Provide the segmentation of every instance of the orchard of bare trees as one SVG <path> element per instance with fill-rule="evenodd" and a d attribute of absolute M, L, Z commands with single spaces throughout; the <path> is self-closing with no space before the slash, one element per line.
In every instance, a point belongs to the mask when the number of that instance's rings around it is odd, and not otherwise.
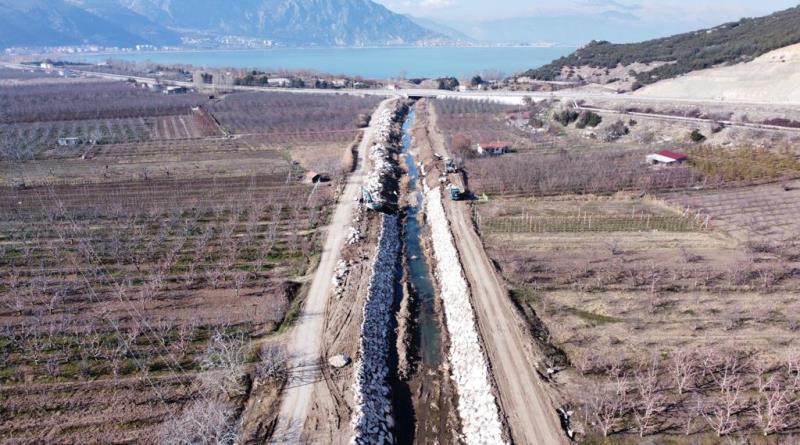
<path fill-rule="evenodd" d="M 478 193 L 508 193 L 517 194 L 524 193 L 536 195 L 579 194 L 612 194 L 621 190 L 650 191 L 669 189 L 683 189 L 699 183 L 702 179 L 701 175 L 690 168 L 676 168 L 660 170 L 652 170 L 643 164 L 643 152 L 603 151 L 602 152 L 578 153 L 563 152 L 557 155 L 491 157 L 471 160 L 466 165 L 470 179 L 470 186 Z"/>
<path fill-rule="evenodd" d="M 239 93 L 226 98 L 210 107 L 210 111 L 219 121 L 222 126 L 233 132 L 261 135 L 268 142 L 295 142 L 299 141 L 338 142 L 354 140 L 359 124 L 358 116 L 366 113 L 377 105 L 378 99 L 370 96 L 362 97 L 331 95 L 314 95 L 283 93 Z"/>
<path fill-rule="evenodd" d="M 736 435 L 743 432 L 755 431 L 762 436 L 778 435 L 796 430 L 800 425 L 800 353 L 796 352 L 780 357 L 743 351 L 716 349 L 677 349 L 664 358 L 658 356 L 642 357 L 639 361 L 628 357 L 604 357 L 602 351 L 576 356 L 573 363 L 581 374 L 598 376 L 602 381 L 588 395 L 579 408 L 586 424 L 591 428 L 590 436 L 636 435 L 640 437 L 664 433 L 687 436 L 708 435 L 719 438 Z"/>
<path fill-rule="evenodd" d="M 201 105 L 208 99 L 198 94 L 168 95 L 156 93 L 121 82 L 90 82 L 92 83 L 45 84 L 10 87 L 6 86 L 0 87 L 0 123 L 25 123 L 95 119 L 132 118 L 136 117 L 181 114 L 193 106 Z"/>
<path fill-rule="evenodd" d="M 182 382 L 195 401 L 183 416 L 196 416 L 195 406 L 201 403 L 203 413 L 210 415 L 206 399 L 217 393 L 232 401 L 248 392 L 243 367 L 252 361 L 250 341 L 281 326 L 295 299 L 298 286 L 285 284 L 291 277 L 304 274 L 320 244 L 315 230 L 325 216 L 326 197 L 321 193 L 311 197 L 307 188 L 270 188 L 253 181 L 233 195 L 223 185 L 206 184 L 204 206 L 178 194 L 182 187 L 176 183 L 173 196 L 162 202 L 146 191 L 133 193 L 115 203 L 111 195 L 69 194 L 69 188 L 21 191 L 4 203 L 2 265 L 4 286 L 0 291 L 0 341 L 3 361 L 0 377 L 4 390 L 24 384 L 67 384 L 74 382 L 143 380 L 152 383 L 153 398 L 162 390 L 159 382 L 170 376 L 202 375 L 203 385 L 191 379 Z M 263 368 L 264 375 L 277 376 L 275 369 Z M 229 417 L 230 413 L 220 408 L 220 416 Z M 32 393 L 26 399 L 33 403 L 37 398 Z M 26 409 L 21 405 L 11 411 Z"/>
<path fill-rule="evenodd" d="M 32 442 L 53 440 L 72 443 L 232 443 L 235 438 L 263 439 L 265 428 L 244 423 L 250 395 L 265 388 L 275 393 L 286 379 L 285 352 L 268 345 L 270 335 L 292 323 L 304 294 L 304 278 L 313 268 L 336 189 L 302 183 L 303 167 L 276 143 L 292 142 L 346 154 L 357 136 L 360 115 L 369 113 L 375 99 L 326 97 L 302 99 L 280 95 L 231 95 L 209 108 L 207 96 L 157 94 L 123 82 L 55 82 L 0 88 L 0 164 L 21 183 L 4 184 L 0 197 L 0 399 L 5 401 L 0 437 Z M 216 120 L 250 133 L 245 140 L 224 136 Z M 57 138 L 79 137 L 83 144 L 57 148 Z M 267 136 L 274 131 L 287 132 L 289 136 Z"/>

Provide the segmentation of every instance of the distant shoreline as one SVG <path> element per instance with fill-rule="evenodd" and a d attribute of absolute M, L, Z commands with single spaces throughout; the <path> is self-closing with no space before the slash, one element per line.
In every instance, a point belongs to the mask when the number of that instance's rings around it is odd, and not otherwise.
<path fill-rule="evenodd" d="M 89 53 L 52 54 L 51 57 L 73 62 L 96 63 L 111 59 L 179 65 L 190 65 L 196 67 L 267 70 L 272 69 L 306 70 L 383 79 L 402 77 L 412 78 L 465 77 L 499 72 L 508 75 L 544 65 L 571 52 L 573 47 L 497 46 L 380 46 L 376 47 L 284 47 L 257 49 L 207 49 L 132 51 L 112 51 Z"/>
<path fill-rule="evenodd" d="M 191 53 L 226 52 L 254 52 L 284 50 L 298 50 L 302 51 L 315 50 L 363 50 L 380 49 L 384 50 L 401 49 L 457 48 L 462 49 L 576 49 L 580 46 L 558 44 L 554 45 L 494 45 L 486 44 L 484 45 L 409 45 L 387 46 L 302 46 L 294 47 L 284 46 L 260 48 L 212 48 L 206 49 L 192 48 L 170 49 L 137 51 L 133 50 L 129 51 L 124 50 L 71 53 L 58 52 L 45 54 L 74 57 L 83 55 L 90 56 L 117 55 L 154 54 Z"/>

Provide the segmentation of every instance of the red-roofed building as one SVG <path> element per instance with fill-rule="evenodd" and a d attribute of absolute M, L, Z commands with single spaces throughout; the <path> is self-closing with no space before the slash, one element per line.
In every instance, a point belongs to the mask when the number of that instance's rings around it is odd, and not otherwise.
<path fill-rule="evenodd" d="M 506 142 L 486 142 L 478 144 L 477 150 L 479 154 L 497 155 L 501 155 L 509 152 L 510 150 L 511 144 Z"/>
<path fill-rule="evenodd" d="M 646 159 L 649 164 L 658 165 L 663 165 L 680 164 L 688 160 L 688 156 L 682 153 L 675 152 L 667 150 L 662 150 L 660 152 L 648 155 Z"/>

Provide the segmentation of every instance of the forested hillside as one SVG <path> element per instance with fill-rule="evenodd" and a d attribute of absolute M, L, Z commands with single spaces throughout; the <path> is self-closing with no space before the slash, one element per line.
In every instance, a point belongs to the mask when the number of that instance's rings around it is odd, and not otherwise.
<path fill-rule="evenodd" d="M 563 69 L 568 67 L 589 66 L 603 68 L 613 68 L 619 65 L 627 66 L 635 63 L 672 62 L 647 72 L 637 72 L 636 78 L 640 84 L 647 84 L 716 65 L 746 62 L 770 51 L 800 42 L 800 6 L 759 18 L 744 18 L 737 22 L 728 23 L 717 27 L 634 44 L 614 44 L 605 41 L 593 42 L 571 54 L 540 68 L 527 71 L 521 75 L 543 80 L 563 80 Z"/>

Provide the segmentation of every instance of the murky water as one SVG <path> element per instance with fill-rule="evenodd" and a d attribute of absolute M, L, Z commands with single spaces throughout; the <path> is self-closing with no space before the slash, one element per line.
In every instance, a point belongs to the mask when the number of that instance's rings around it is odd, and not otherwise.
<path fill-rule="evenodd" d="M 414 123 L 416 114 L 412 108 L 403 126 L 403 137 L 402 141 L 409 180 L 409 193 L 413 194 L 412 205 L 407 209 L 404 233 L 405 258 L 408 265 L 408 279 L 414 289 L 418 316 L 415 333 L 415 341 L 423 365 L 432 368 L 436 368 L 442 363 L 441 344 L 442 333 L 435 309 L 435 290 L 429 266 L 421 245 L 419 211 L 423 204 L 423 195 L 419 184 L 420 173 L 413 155 L 409 150 L 412 142 L 410 130 Z"/>

